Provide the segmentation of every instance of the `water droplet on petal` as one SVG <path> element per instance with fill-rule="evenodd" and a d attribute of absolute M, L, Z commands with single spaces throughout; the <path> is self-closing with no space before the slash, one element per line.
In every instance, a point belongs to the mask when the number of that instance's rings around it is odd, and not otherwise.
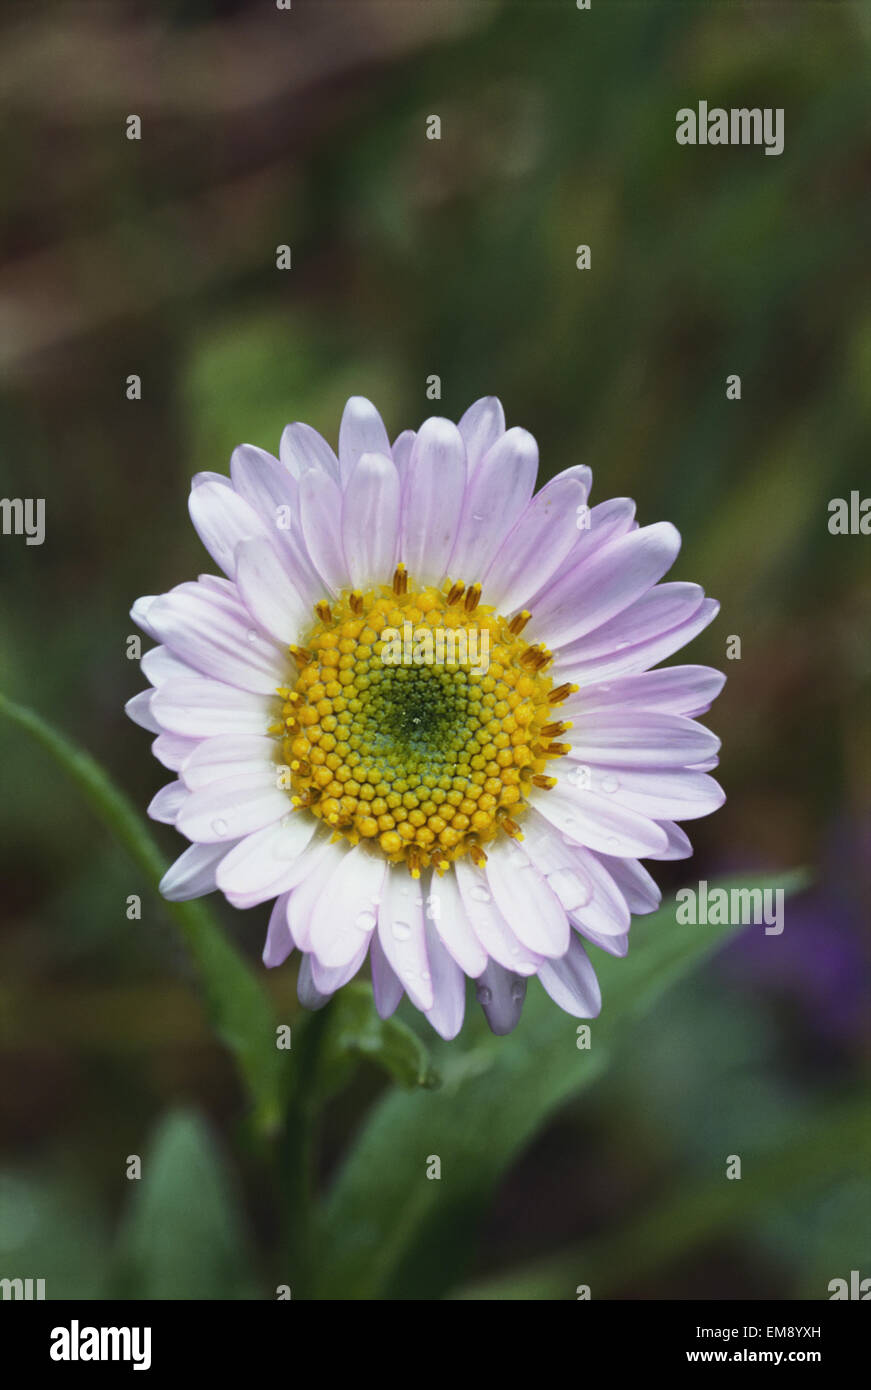
<path fill-rule="evenodd" d="M 576 907 L 586 906 L 591 901 L 593 894 L 592 885 L 581 875 L 575 874 L 577 884 L 578 898 L 575 904 Z"/>
<path fill-rule="evenodd" d="M 620 789 L 620 780 L 615 776 L 611 775 L 607 775 L 602 778 L 600 785 L 601 791 L 605 793 L 611 794 Z"/>
<path fill-rule="evenodd" d="M 491 901 L 491 895 L 488 889 L 482 884 L 474 884 L 470 890 L 470 896 L 477 902 L 485 903 Z"/>
<path fill-rule="evenodd" d="M 478 985 L 475 992 L 477 1001 L 483 1005 L 489 1004 L 492 999 L 492 992 L 490 988 L 484 985 Z"/>
<path fill-rule="evenodd" d="M 511 990 L 511 999 L 516 1002 L 520 1001 L 524 998 L 526 987 L 524 981 L 517 980 L 512 983 Z"/>
<path fill-rule="evenodd" d="M 248 641 L 253 643 L 258 640 L 259 636 L 258 632 L 255 629 L 249 628 L 246 634 Z"/>
<path fill-rule="evenodd" d="M 354 925 L 360 930 L 366 932 L 372 931 L 376 925 L 376 918 L 374 913 L 370 910 L 363 910 L 357 914 Z"/>
<path fill-rule="evenodd" d="M 212 822 L 212 828 L 215 834 L 220 838 L 224 838 L 228 833 L 228 825 L 225 819 L 217 819 Z"/>
<path fill-rule="evenodd" d="M 392 924 L 392 934 L 397 941 L 405 941 L 409 939 L 411 935 L 411 928 L 409 924 L 403 921 L 397 920 Z"/>

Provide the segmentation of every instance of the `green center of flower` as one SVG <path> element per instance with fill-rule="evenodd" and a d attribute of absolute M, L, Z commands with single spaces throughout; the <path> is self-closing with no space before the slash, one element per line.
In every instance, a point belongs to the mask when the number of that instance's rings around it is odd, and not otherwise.
<path fill-rule="evenodd" d="M 555 785 L 546 774 L 548 759 L 564 754 L 566 746 L 549 742 L 568 726 L 549 721 L 573 687 L 552 688 L 549 653 L 519 636 L 530 616 L 526 612 L 508 620 L 480 602 L 480 585 L 451 584 L 414 590 L 400 564 L 391 584 L 342 594 L 333 605 L 317 604 L 317 619 L 301 647 L 290 648 L 297 672 L 294 684 L 278 691 L 283 698 L 282 725 L 274 731 L 281 739 L 295 807 L 306 808 L 353 845 L 365 840 L 392 862 L 405 862 L 414 876 L 431 863 L 442 873 L 454 859 L 468 853 L 479 865 L 487 859 L 483 846 L 501 833 L 523 838 L 514 817 L 523 810 L 530 787 Z"/>

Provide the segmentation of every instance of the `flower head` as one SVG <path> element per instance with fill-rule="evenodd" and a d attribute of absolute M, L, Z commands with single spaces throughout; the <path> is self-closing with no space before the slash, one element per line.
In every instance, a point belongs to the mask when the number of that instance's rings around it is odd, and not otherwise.
<path fill-rule="evenodd" d="M 517 1023 L 532 974 L 563 1009 L 578 1017 L 596 1016 L 601 996 L 583 939 L 617 956 L 626 953 L 631 914 L 653 911 L 661 895 L 639 859 L 684 858 L 692 849 L 676 821 L 706 815 L 724 798 L 710 775 L 720 742 L 696 721 L 725 683 L 719 671 L 697 665 L 650 670 L 706 627 L 718 610 L 694 583 L 659 583 L 676 556 L 681 538 L 667 522 L 639 528 L 629 498 L 588 506 L 590 469 L 572 466 L 534 495 L 539 450 L 529 432 L 506 428 L 498 400 L 478 400 L 458 423 L 435 417 L 390 443 L 380 416 L 368 400 L 351 398 L 342 417 L 337 456 L 321 436 L 303 423 L 285 428 L 278 458 L 246 444 L 233 453 L 230 477 L 208 473 L 194 477 L 189 511 L 200 538 L 226 577 L 205 576 L 134 604 L 132 617 L 159 644 L 141 659 L 151 687 L 128 703 L 128 714 L 156 735 L 152 751 L 177 776 L 151 802 L 150 815 L 173 824 L 191 843 L 162 881 L 163 895 L 178 901 L 218 889 L 238 908 L 274 900 L 264 953 L 267 966 L 280 965 L 296 947 L 302 954 L 298 989 L 303 1004 L 316 1008 L 370 961 L 376 1007 L 386 1018 L 405 994 L 443 1036 L 453 1038 L 462 1024 L 468 975 L 494 1032 L 506 1032 Z"/>

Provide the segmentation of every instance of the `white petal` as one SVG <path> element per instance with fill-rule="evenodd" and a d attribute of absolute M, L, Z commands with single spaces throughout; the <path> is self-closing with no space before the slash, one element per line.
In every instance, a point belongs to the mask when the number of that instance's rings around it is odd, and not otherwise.
<path fill-rule="evenodd" d="M 670 821 L 661 821 L 657 823 L 666 837 L 666 845 L 664 849 L 653 853 L 648 853 L 645 857 L 653 858 L 659 860 L 679 860 L 691 857 L 693 851 L 691 843 L 685 832 L 677 825 Z"/>
<path fill-rule="evenodd" d="M 599 1014 L 601 1006 L 601 994 L 595 972 L 578 938 L 573 936 L 568 952 L 559 960 L 548 960 L 540 969 L 539 978 L 543 986 L 552 999 L 565 1011 L 575 1017 L 592 1018 Z"/>
<path fill-rule="evenodd" d="M 237 551 L 237 582 L 241 596 L 258 623 L 280 644 L 289 645 L 298 641 L 303 629 L 312 622 L 311 610 L 294 584 L 284 563 L 271 543 L 264 539 L 242 542 Z"/>
<path fill-rule="evenodd" d="M 153 733 L 161 732 L 161 726 L 152 711 L 153 690 L 149 689 L 140 692 L 125 703 L 124 710 L 128 717 L 141 728 Z"/>
<path fill-rule="evenodd" d="M 189 839 L 200 842 L 232 842 L 280 819 L 288 812 L 289 794 L 276 786 L 275 769 L 264 768 L 262 772 L 240 774 L 199 788 L 189 796 L 177 820 L 177 829 Z"/>
<path fill-rule="evenodd" d="M 322 472 L 332 477 L 338 482 L 340 476 L 338 459 L 326 440 L 310 426 L 300 422 L 287 425 L 283 432 L 280 443 L 280 460 L 299 481 L 309 471 Z"/>
<path fill-rule="evenodd" d="M 583 562 L 588 562 L 593 555 L 613 540 L 639 528 L 634 518 L 636 505 L 633 499 L 617 497 L 609 499 L 593 507 L 585 517 L 586 524 L 577 529 L 574 546 L 566 557 L 559 571 L 555 571 L 525 602 L 525 606 L 534 610 L 538 607 L 557 580 Z"/>
<path fill-rule="evenodd" d="M 147 814 L 154 820 L 168 824 L 174 824 L 178 814 L 188 794 L 188 790 L 181 781 L 176 780 L 162 787 L 151 801 L 147 809 Z"/>
<path fill-rule="evenodd" d="M 346 487 L 361 457 L 365 454 L 380 454 L 390 458 L 390 447 L 388 435 L 380 415 L 372 403 L 363 397 L 355 396 L 347 401 L 342 418 L 339 435 L 339 460 L 342 485 Z"/>
<path fill-rule="evenodd" d="M 152 709 L 162 728 L 171 733 L 190 739 L 202 739 L 220 735 L 262 734 L 276 722 L 279 714 L 279 701 L 277 696 L 260 695 L 195 674 L 182 678 L 171 678 L 154 692 Z"/>
<path fill-rule="evenodd" d="M 495 903 L 484 873 L 473 866 L 469 860 L 464 858 L 456 861 L 454 869 L 462 901 L 469 921 L 486 954 L 507 969 L 520 975 L 529 975 L 535 973 L 544 957 L 522 944 L 508 925 Z"/>
<path fill-rule="evenodd" d="M 659 907 L 661 900 L 661 891 L 653 878 L 636 859 L 602 856 L 602 863 L 610 874 L 621 893 L 631 913 L 641 915 L 654 911 Z"/>
<path fill-rule="evenodd" d="M 332 996 L 328 994 L 322 994 L 317 988 L 313 979 L 312 963 L 310 956 L 304 955 L 300 965 L 297 983 L 297 992 L 300 1003 L 308 1010 L 316 1011 L 324 1006 Z"/>
<path fill-rule="evenodd" d="M 267 768 L 274 779 L 279 761 L 279 749 L 275 740 L 261 735 L 220 735 L 202 740 L 186 761 L 182 770 L 182 779 L 190 790 L 246 772 L 254 773 Z"/>
<path fill-rule="evenodd" d="M 157 599 L 149 608 L 149 619 L 159 640 L 203 674 L 255 693 L 272 694 L 284 681 L 287 671 L 286 658 L 276 645 L 257 630 L 242 604 L 230 600 L 227 596 L 195 583 L 182 585 Z"/>
<path fill-rule="evenodd" d="M 224 474 L 208 470 L 201 470 L 193 475 L 191 479 L 191 487 L 193 488 L 201 486 L 206 483 L 215 483 L 232 489 L 233 485 L 231 479 Z"/>
<path fill-rule="evenodd" d="M 445 1040 L 452 1040 L 459 1032 L 463 1022 L 465 1007 L 465 975 L 460 967 L 444 947 L 432 922 L 426 921 L 424 925 L 426 936 L 426 947 L 431 970 L 434 1002 L 432 1008 L 426 1011 L 426 1016 L 433 1027 Z"/>
<path fill-rule="evenodd" d="M 323 472 L 312 470 L 302 476 L 299 486 L 301 530 L 309 555 L 326 588 L 335 594 L 348 585 L 349 579 L 341 537 L 342 497 L 340 488 L 332 477 Z"/>
<path fill-rule="evenodd" d="M 316 821 L 315 830 L 310 841 L 295 859 L 287 861 L 285 867 L 276 879 L 255 889 L 242 892 L 223 890 L 230 904 L 242 910 L 246 910 L 279 895 L 288 900 L 293 890 L 297 888 L 311 875 L 315 878 L 329 848 L 327 837 L 318 834 Z M 276 858 L 281 864 L 283 855 L 277 854 Z M 283 848 L 287 848 L 287 841 L 282 841 Z M 309 820 L 308 816 L 302 811 L 304 819 Z M 277 827 L 281 826 L 283 822 L 276 822 Z M 266 832 L 255 832 L 259 835 Z"/>
<path fill-rule="evenodd" d="M 719 611 L 719 602 L 706 598 L 692 617 L 655 636 L 624 647 L 619 642 L 616 649 L 591 660 L 571 662 L 558 652 L 553 674 L 563 681 L 569 680 L 582 685 L 596 681 L 604 681 L 635 671 L 642 671 L 671 655 L 684 646 L 710 624 Z"/>
<path fill-rule="evenodd" d="M 592 710 L 609 709 L 633 709 L 682 715 L 690 715 L 710 706 L 725 684 L 726 676 L 713 668 L 700 665 L 680 665 L 674 667 L 623 676 L 614 680 L 586 686 L 561 706 L 560 717 L 573 719 Z"/>
<path fill-rule="evenodd" d="M 364 938 L 354 956 L 340 967 L 325 967 L 313 952 L 309 957 L 313 982 L 318 991 L 325 994 L 331 994 L 345 985 L 356 975 L 366 957 L 369 947 L 369 938 Z"/>
<path fill-rule="evenodd" d="M 629 933 L 618 935 L 600 935 L 586 928 L 583 933 L 585 941 L 596 946 L 615 957 L 623 958 L 627 955 L 629 943 Z"/>
<path fill-rule="evenodd" d="M 470 477 L 489 450 L 505 432 L 505 418 L 501 402 L 495 397 L 483 397 L 472 404 L 461 417 L 458 427 L 465 443 Z"/>
<path fill-rule="evenodd" d="M 382 454 L 363 453 L 347 484 L 343 499 L 342 522 L 343 549 L 352 586 L 364 589 L 375 583 L 389 584 L 395 568 L 399 519 L 400 490 L 398 474 L 391 459 Z"/>
<path fill-rule="evenodd" d="M 622 612 L 589 633 L 562 647 L 556 654 L 556 666 L 568 666 L 602 657 L 612 659 L 615 653 L 665 633 L 697 614 L 705 596 L 700 585 L 681 582 L 666 582 L 656 586 L 644 594 Z"/>
<path fill-rule="evenodd" d="M 235 448 L 231 457 L 231 476 L 235 490 L 258 515 L 264 524 L 266 533 L 274 540 L 279 540 L 287 531 L 282 525 L 288 510 L 293 514 L 298 511 L 298 493 L 296 481 L 287 468 L 266 451 L 247 443 Z"/>
<path fill-rule="evenodd" d="M 669 523 L 659 523 L 633 531 L 611 542 L 561 577 L 536 601 L 528 630 L 531 639 L 544 641 L 550 648 L 557 648 L 589 632 L 626 608 L 658 581 L 675 560 L 680 546 L 680 533 Z"/>
<path fill-rule="evenodd" d="M 497 906 L 511 929 L 521 942 L 536 953 L 546 956 L 562 956 L 568 947 L 569 925 L 564 911 L 556 896 L 520 846 L 508 841 L 496 841 L 487 848 L 487 880 Z"/>
<path fill-rule="evenodd" d="M 526 991 L 526 980 L 504 969 L 496 961 L 491 961 L 478 981 L 476 989 L 476 999 L 480 1003 L 492 1032 L 500 1036 L 510 1033 L 519 1021 L 522 1012 Z"/>
<path fill-rule="evenodd" d="M 481 579 L 500 545 L 526 508 L 532 495 L 538 467 L 538 447 L 533 435 L 516 426 L 501 436 L 488 452 L 470 479 L 466 492 L 463 511 L 453 552 L 448 563 L 448 571 L 453 578 L 472 583 Z"/>
<path fill-rule="evenodd" d="M 315 907 L 323 891 L 324 884 L 330 881 L 338 872 L 348 851 L 344 844 L 328 842 L 321 851 L 315 867 L 302 878 L 295 890 L 291 892 L 287 908 L 288 924 L 297 946 L 307 954 L 311 948 L 311 926 Z M 307 857 L 311 851 L 311 846 L 304 853 Z"/>
<path fill-rule="evenodd" d="M 661 767 L 627 767 L 590 764 L 590 790 L 607 796 L 617 803 L 656 821 L 694 819 L 710 814 L 723 804 L 725 795 L 717 782 L 706 774 L 685 768 L 666 770 Z"/>
<path fill-rule="evenodd" d="M 197 743 L 198 739 L 186 738 L 173 733 L 162 733 L 152 741 L 151 748 L 152 753 L 162 765 L 174 771 L 178 770 L 190 755 Z"/>
<path fill-rule="evenodd" d="M 683 716 L 611 708 L 586 713 L 560 738 L 572 747 L 572 758 L 578 762 L 606 764 L 610 767 L 681 767 L 714 755 L 720 747 L 720 740 L 706 728 Z"/>
<path fill-rule="evenodd" d="M 631 914 L 625 898 L 602 860 L 592 851 L 577 847 L 575 851 L 575 861 L 578 868 L 592 888 L 587 900 L 574 906 L 569 914 L 573 923 L 585 933 L 588 929 L 603 936 L 621 935 L 628 931 L 631 921 Z"/>
<path fill-rule="evenodd" d="M 215 871 L 228 846 L 224 844 L 194 844 L 184 851 L 164 875 L 159 886 L 162 896 L 169 901 L 185 901 L 205 895 L 215 889 Z"/>
<path fill-rule="evenodd" d="M 309 937 L 312 952 L 325 967 L 345 966 L 356 957 L 362 945 L 368 943 L 376 924 L 377 907 L 386 871 L 385 861 L 368 852 L 361 844 L 345 852 L 341 865 L 328 881 L 323 883 L 321 896 L 315 905 L 311 920 Z"/>
<path fill-rule="evenodd" d="M 130 610 L 130 616 L 140 629 L 153 639 L 158 640 L 148 620 L 147 615 L 152 605 L 159 596 L 153 595 L 147 595 L 136 600 Z"/>
<path fill-rule="evenodd" d="M 578 467 L 558 475 L 536 495 L 498 550 L 483 580 L 486 600 L 505 614 L 523 608 L 527 600 L 551 578 L 562 565 L 577 540 L 577 509 L 585 504 L 589 485 L 589 469 Z"/>
<path fill-rule="evenodd" d="M 221 863 L 216 878 L 217 885 L 224 894 L 249 897 L 254 894 L 263 894 L 262 900 L 271 896 L 271 890 L 286 877 L 288 868 L 301 854 L 313 837 L 316 824 L 315 818 L 299 810 L 287 814 L 278 821 L 244 838 L 229 852 Z"/>
<path fill-rule="evenodd" d="M 433 417 L 425 421 L 418 433 L 403 480 L 402 490 L 399 558 L 414 579 L 424 583 L 438 583 L 444 575 L 453 548 L 462 510 L 466 484 L 466 461 L 463 440 L 456 426 L 448 420 Z"/>
<path fill-rule="evenodd" d="M 585 789 L 572 787 L 561 778 L 558 786 L 536 797 L 534 804 L 541 814 L 573 842 L 606 853 L 636 857 L 655 855 L 666 847 L 667 841 L 664 831 L 654 822 L 615 804 L 607 797 Z"/>
<path fill-rule="evenodd" d="M 428 890 L 425 902 L 425 918 L 434 923 L 437 934 L 450 954 L 465 974 L 471 977 L 479 976 L 487 963 L 487 954 L 471 927 L 460 893 L 456 877 L 452 871 L 448 871 L 443 877 L 433 874 L 427 886 Z"/>
<path fill-rule="evenodd" d="M 430 967 L 426 949 L 420 884 L 411 877 L 403 865 L 389 868 L 384 880 L 378 916 L 378 935 L 385 955 L 415 1006 L 425 1012 L 433 1007 L 434 999 Z"/>
<path fill-rule="evenodd" d="M 286 914 L 286 896 L 281 896 L 275 900 L 270 917 L 262 957 L 264 965 L 268 968 L 274 968 L 282 964 L 293 950 L 294 944 L 287 925 Z"/>
<path fill-rule="evenodd" d="M 239 543 L 247 538 L 267 535 L 266 524 L 249 504 L 231 488 L 210 482 L 192 489 L 189 499 L 189 511 L 194 525 L 204 545 L 216 562 L 231 579 L 236 571 L 235 553 Z"/>
<path fill-rule="evenodd" d="M 416 432 L 412 430 L 405 430 L 398 435 L 392 444 L 392 456 L 402 481 L 409 463 L 416 438 Z"/>
<path fill-rule="evenodd" d="M 171 678 L 190 677 L 198 674 L 187 663 L 160 644 L 142 655 L 140 666 L 143 673 L 153 686 L 158 687 Z"/>
<path fill-rule="evenodd" d="M 382 1019 L 387 1019 L 394 1013 L 404 993 L 401 982 L 393 970 L 383 951 L 377 932 L 371 937 L 370 954 L 373 994 L 376 1010 Z"/>

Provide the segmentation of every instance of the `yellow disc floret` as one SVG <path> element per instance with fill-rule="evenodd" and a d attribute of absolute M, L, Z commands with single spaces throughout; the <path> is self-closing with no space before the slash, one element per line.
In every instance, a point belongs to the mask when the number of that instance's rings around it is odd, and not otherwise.
<path fill-rule="evenodd" d="M 485 846 L 501 834 L 523 838 L 516 818 L 523 813 L 529 788 L 554 786 L 547 766 L 569 748 L 552 740 L 570 725 L 554 722 L 555 708 L 575 687 L 554 685 L 547 671 L 553 659 L 544 647 L 526 644 L 520 634 L 530 615 L 525 611 L 509 620 L 481 601 L 481 585 L 446 581 L 442 587 L 415 587 L 401 564 L 389 585 L 342 593 L 336 601 L 317 603 L 314 623 L 299 646 L 290 648 L 296 678 L 279 691 L 283 704 L 279 735 L 293 805 L 308 810 L 353 845 L 362 842 L 394 863 L 405 862 L 414 877 L 431 864 L 442 873 L 453 860 L 468 854 L 479 865 L 486 861 Z"/>

